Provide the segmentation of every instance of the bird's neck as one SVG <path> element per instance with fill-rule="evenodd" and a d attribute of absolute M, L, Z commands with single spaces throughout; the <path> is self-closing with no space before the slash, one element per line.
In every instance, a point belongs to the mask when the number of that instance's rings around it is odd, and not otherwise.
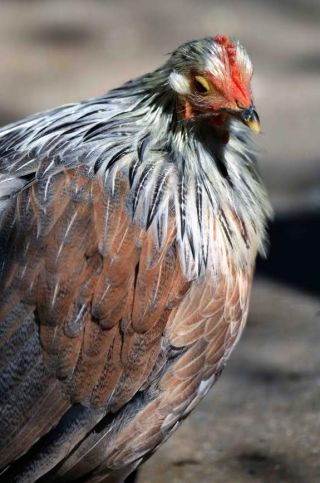
<path fill-rule="evenodd" d="M 132 216 L 148 229 L 157 229 L 157 233 L 165 234 L 169 213 L 174 209 L 176 219 L 177 241 L 182 254 L 183 268 L 188 278 L 194 278 L 209 268 L 217 267 L 217 260 L 227 259 L 230 254 L 235 263 L 240 266 L 253 265 L 257 250 L 262 250 L 265 236 L 265 224 L 269 211 L 269 206 L 265 192 L 257 174 L 249 137 L 243 126 L 230 124 L 229 143 L 223 143 L 211 125 L 184 122 L 179 115 L 177 98 L 168 85 L 168 73 L 162 69 L 127 84 L 116 92 L 129 102 L 127 109 L 132 112 L 132 126 L 137 127 L 136 140 L 137 157 L 128 158 L 128 170 L 131 186 L 131 198 Z"/>

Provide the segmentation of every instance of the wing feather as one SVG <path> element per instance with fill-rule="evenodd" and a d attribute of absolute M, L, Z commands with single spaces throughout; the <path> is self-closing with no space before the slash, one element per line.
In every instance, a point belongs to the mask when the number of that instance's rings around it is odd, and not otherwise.
<path fill-rule="evenodd" d="M 171 212 L 167 222 L 167 232 L 160 244 L 155 222 L 145 229 L 131 217 L 127 205 L 130 188 L 128 180 L 119 169 L 110 185 L 100 176 L 93 176 L 89 169 L 80 165 L 35 181 L 10 201 L 1 217 L 0 233 L 5 245 L 1 253 L 0 312 L 1 343 L 5 349 L 0 355 L 1 383 L 8 398 L 1 402 L 1 445 L 1 466 L 11 462 L 25 453 L 18 466 L 13 466 L 6 475 L 28 474 L 33 481 L 51 471 L 57 480 L 82 477 L 92 470 L 92 480 L 109 471 L 129 466 L 148 454 L 163 440 L 201 399 L 220 372 L 244 324 L 251 277 L 231 267 L 227 274 L 206 274 L 196 281 L 188 281 L 184 275 L 176 237 L 175 213 Z M 43 174 L 51 169 L 49 163 L 41 169 Z"/>

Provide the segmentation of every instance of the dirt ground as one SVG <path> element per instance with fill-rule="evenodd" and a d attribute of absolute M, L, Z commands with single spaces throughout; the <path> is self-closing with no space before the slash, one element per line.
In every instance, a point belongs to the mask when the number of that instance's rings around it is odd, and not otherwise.
<path fill-rule="evenodd" d="M 121 82 L 157 67 L 179 43 L 193 38 L 225 33 L 238 37 L 249 51 L 255 67 L 254 90 L 256 106 L 262 120 L 263 135 L 257 140 L 261 146 L 260 167 L 275 208 L 276 218 L 271 230 L 269 261 L 259 261 L 248 326 L 223 375 L 213 390 L 193 414 L 152 459 L 146 463 L 139 475 L 138 483 L 271 483 L 276 482 L 315 483 L 320 481 L 320 350 L 320 256 L 320 157 L 319 153 L 320 103 L 320 0 L 245 1 L 223 0 L 165 0 L 154 2 L 147 0 L 68 0 L 0 0 L 0 125 L 40 110 L 97 95 Z"/>

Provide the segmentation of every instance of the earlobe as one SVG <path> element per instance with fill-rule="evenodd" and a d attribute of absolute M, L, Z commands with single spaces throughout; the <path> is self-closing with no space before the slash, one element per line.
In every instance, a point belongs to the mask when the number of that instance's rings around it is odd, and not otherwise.
<path fill-rule="evenodd" d="M 185 105 L 185 111 L 184 115 L 186 120 L 189 120 L 193 118 L 194 117 L 194 113 L 191 105 L 189 101 L 190 100 L 186 100 Z"/>
<path fill-rule="evenodd" d="M 178 94 L 182 94 L 185 95 L 190 94 L 190 87 L 189 80 L 184 75 L 179 73 L 176 71 L 172 71 L 169 76 L 169 83 L 173 90 L 177 92 Z"/>

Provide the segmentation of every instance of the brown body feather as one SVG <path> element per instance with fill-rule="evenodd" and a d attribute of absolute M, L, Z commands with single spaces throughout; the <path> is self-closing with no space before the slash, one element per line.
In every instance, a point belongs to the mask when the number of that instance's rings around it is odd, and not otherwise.
<path fill-rule="evenodd" d="M 128 190 L 127 182 L 120 172 L 117 176 L 113 193 L 106 193 L 99 178 L 91 176 L 83 166 L 59 174 L 51 179 L 45 207 L 37 202 L 45 183 L 40 181 L 18 194 L 0 228 L 7 232 L 7 255 L 1 283 L 2 370 L 6 371 L 21 358 L 25 358 L 19 379 L 16 373 L 8 392 L 8 405 L 2 412 L 5 431 L 1 436 L 1 467 L 28 453 L 39 439 L 55 426 L 70 409 L 80 404 L 92 413 L 80 430 L 70 432 L 58 449 L 48 445 L 47 451 L 53 455 L 45 464 L 45 472 L 61 463 L 53 479 L 68 481 L 93 473 L 87 481 L 100 481 L 98 477 L 113 469 L 130 468 L 132 463 L 148 455 L 206 393 L 198 390 L 202 381 L 209 380 L 208 388 L 223 368 L 226 356 L 240 333 L 246 314 L 251 275 L 234 269 L 231 259 L 229 272 L 218 276 L 214 282 L 210 275 L 193 282 L 187 281 L 182 271 L 175 236 L 174 212 L 170 218 L 166 242 L 158 248 L 151 231 L 146 231 L 130 220 L 125 207 Z M 18 465 L 23 478 L 39 478 L 44 471 L 41 453 L 31 471 L 25 456 Z M 127 404 L 140 394 L 144 396 L 138 411 L 130 410 Z M 94 429 L 97 423 L 106 419 L 106 414 L 111 416 L 99 432 Z M 26 346 L 32 339 L 32 351 Z"/>

